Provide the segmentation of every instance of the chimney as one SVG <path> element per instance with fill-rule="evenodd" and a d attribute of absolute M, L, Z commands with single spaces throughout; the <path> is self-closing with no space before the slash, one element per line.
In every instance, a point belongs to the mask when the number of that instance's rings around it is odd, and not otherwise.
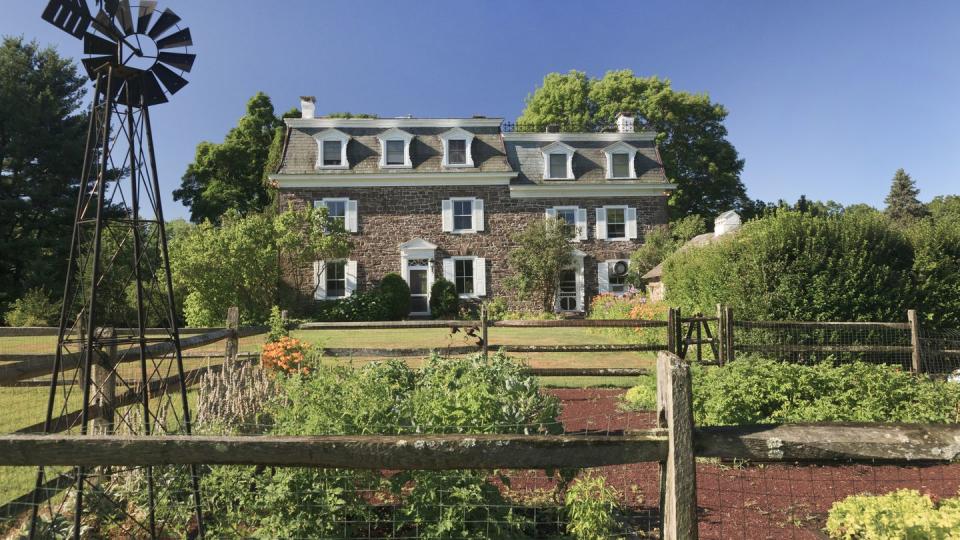
<path fill-rule="evenodd" d="M 621 112 L 617 115 L 616 120 L 617 131 L 620 133 L 634 133 L 634 118 L 632 113 Z"/>
<path fill-rule="evenodd" d="M 730 210 L 719 215 L 715 220 L 714 236 L 718 237 L 735 230 L 739 228 L 741 224 L 740 216 L 734 211 Z"/>
<path fill-rule="evenodd" d="M 316 98 L 313 96 L 301 96 L 301 118 L 315 118 L 315 104 Z"/>

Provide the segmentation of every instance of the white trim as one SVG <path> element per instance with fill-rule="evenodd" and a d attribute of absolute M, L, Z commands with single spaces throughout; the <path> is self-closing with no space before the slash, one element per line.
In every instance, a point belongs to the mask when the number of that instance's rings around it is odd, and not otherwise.
<path fill-rule="evenodd" d="M 627 265 L 628 273 L 630 263 L 628 259 L 609 259 L 598 263 L 598 273 L 601 279 L 598 279 L 599 283 L 599 292 L 604 293 L 608 293 L 620 296 L 626 293 L 628 284 L 624 283 L 624 290 L 619 292 L 612 291 L 610 281 L 610 277 L 615 276 L 612 272 L 614 265 L 619 262 L 623 262 Z M 600 275 L 601 267 L 606 269 Z M 605 288 L 603 279 L 604 277 L 606 279 Z"/>
<path fill-rule="evenodd" d="M 547 218 L 551 217 L 551 211 L 552 213 L 552 217 L 556 217 L 560 210 L 572 210 L 574 213 L 574 225 L 576 233 L 572 241 L 574 242 L 578 242 L 582 240 L 587 240 L 587 225 L 584 213 L 586 210 L 576 205 L 563 205 L 561 206 L 554 206 L 547 209 Z"/>
<path fill-rule="evenodd" d="M 353 224 L 353 228 L 351 228 L 351 218 L 350 214 L 351 210 L 351 202 L 356 210 L 356 202 L 348 198 L 338 197 L 334 198 L 326 198 L 314 200 L 314 206 L 315 208 L 322 204 L 328 210 L 328 219 L 330 218 L 329 211 L 329 207 L 327 203 L 332 202 L 342 202 L 344 205 L 344 219 L 343 223 L 345 232 L 356 233 L 356 218 L 354 215 Z"/>
<path fill-rule="evenodd" d="M 485 277 L 486 265 L 486 259 L 481 257 L 471 256 L 451 256 L 443 260 L 445 278 L 456 285 L 456 269 L 455 262 L 461 260 L 468 260 L 472 261 L 473 267 L 473 293 L 465 294 L 458 294 L 459 298 L 464 299 L 472 299 L 479 298 L 486 295 L 486 281 Z M 449 261 L 449 277 L 447 277 L 448 269 L 448 265 L 447 261 Z"/>
<path fill-rule="evenodd" d="M 604 228 L 603 233 L 603 239 L 614 242 L 619 241 L 631 241 L 628 215 L 630 207 L 626 205 L 606 205 L 602 207 L 604 217 L 603 224 Z M 622 209 L 624 218 L 624 237 L 620 238 L 610 238 L 608 230 L 609 228 L 609 222 L 608 217 L 610 209 Z M 598 229 L 599 227 L 599 218 L 598 220 Z M 599 233 L 597 238 L 600 238 Z"/>
<path fill-rule="evenodd" d="M 412 168 L 411 154 L 410 149 L 412 140 L 414 139 L 414 135 L 400 129 L 393 127 L 377 135 L 380 145 L 380 154 L 379 167 L 383 169 L 400 168 Z M 401 164 L 387 164 L 387 142 L 401 140 L 404 144 L 404 162 Z"/>
<path fill-rule="evenodd" d="M 483 231 L 484 210 L 482 200 L 475 197 L 452 197 L 442 201 L 445 203 L 449 202 L 449 229 L 445 221 L 446 215 L 441 216 L 444 220 L 442 228 L 444 232 L 448 232 L 454 234 L 471 234 Z M 466 229 L 456 229 L 455 203 L 458 202 L 467 201 L 471 202 L 471 227 Z M 443 204 L 441 208 L 442 212 L 447 212 Z"/>
<path fill-rule="evenodd" d="M 585 304 L 585 291 L 584 268 L 584 260 L 587 254 L 574 248 L 573 253 L 574 261 L 571 266 L 575 272 L 576 286 L 576 310 L 560 310 L 559 305 L 559 290 L 555 296 L 554 309 L 558 312 L 583 312 Z"/>
<path fill-rule="evenodd" d="M 345 281 L 345 293 L 344 297 L 348 297 L 353 294 L 357 287 L 358 263 L 356 260 L 346 260 L 345 263 L 344 273 Z"/>
<path fill-rule="evenodd" d="M 459 127 L 455 127 L 445 132 L 440 134 L 439 137 L 442 143 L 443 150 L 442 167 L 447 168 L 471 168 L 475 167 L 472 154 L 472 146 L 475 135 L 471 132 L 465 130 Z M 449 161 L 449 143 L 451 139 L 465 140 L 465 163 L 457 164 L 451 164 Z"/>
<path fill-rule="evenodd" d="M 279 188 L 342 187 L 400 187 L 470 185 L 510 185 L 510 180 L 518 174 L 514 172 L 458 172 L 450 172 L 441 173 L 427 173 L 349 174 L 280 174 L 270 175 L 269 179 L 276 182 Z"/>
<path fill-rule="evenodd" d="M 603 184 L 520 185 L 510 185 L 511 198 L 544 198 L 567 197 L 622 197 L 645 196 L 666 196 L 670 194 L 665 192 L 675 189 L 678 185 L 669 183 L 645 184 L 616 184 L 607 182 Z"/>
<path fill-rule="evenodd" d="M 349 162 L 347 156 L 347 148 L 350 138 L 348 135 L 336 129 L 330 129 L 317 133 L 313 136 L 317 143 L 318 147 L 318 151 L 315 169 L 349 169 Z M 339 141 L 341 144 L 341 163 L 338 165 L 323 165 L 323 145 L 325 141 Z"/>
<path fill-rule="evenodd" d="M 314 299 L 319 300 L 337 300 L 349 297 L 353 293 L 356 288 L 357 261 L 346 259 L 332 259 L 323 261 L 314 261 L 313 265 L 314 269 L 314 278 L 315 292 Z M 329 263 L 342 263 L 344 267 L 344 296 L 329 297 L 326 293 L 327 288 L 326 268 Z"/>
<path fill-rule="evenodd" d="M 399 128 L 430 127 L 499 127 L 503 123 L 503 118 L 368 118 L 289 118 L 284 120 L 287 126 L 295 128 L 388 128 L 395 127 Z"/>
<path fill-rule="evenodd" d="M 435 279 L 434 270 L 434 263 L 435 251 L 437 246 L 427 241 L 420 238 L 416 238 L 400 245 L 401 257 L 400 261 L 401 271 L 401 277 L 410 285 L 409 274 L 410 269 L 409 260 L 416 259 L 427 259 L 428 262 L 425 268 L 427 275 L 427 284 L 425 297 L 427 301 L 427 311 L 421 312 L 411 312 L 412 315 L 424 315 L 429 314 L 429 308 L 430 292 Z M 425 267 L 417 266 L 412 269 L 422 269 Z"/>
<path fill-rule="evenodd" d="M 606 178 L 609 180 L 636 179 L 636 172 L 635 165 L 637 149 L 634 147 L 622 141 L 620 141 L 602 149 L 606 159 Z M 628 176 L 624 177 L 617 177 L 613 176 L 613 155 L 625 153 L 628 155 Z"/>
<path fill-rule="evenodd" d="M 502 133 L 502 138 L 506 141 L 523 141 L 542 142 L 565 141 L 596 141 L 600 142 L 629 141 L 650 141 L 654 140 L 656 133 L 652 131 L 644 131 L 632 133 L 576 133 L 514 132 Z"/>
<path fill-rule="evenodd" d="M 575 179 L 573 173 L 572 160 L 575 153 L 575 149 L 568 145 L 558 141 L 542 148 L 541 153 L 544 161 L 543 178 L 546 180 L 571 180 Z M 550 175 L 550 156 L 553 154 L 566 154 L 566 176 L 558 177 Z"/>

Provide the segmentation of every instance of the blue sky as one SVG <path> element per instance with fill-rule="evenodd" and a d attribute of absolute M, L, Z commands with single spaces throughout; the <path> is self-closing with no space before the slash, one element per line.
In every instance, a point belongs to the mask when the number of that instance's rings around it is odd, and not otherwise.
<path fill-rule="evenodd" d="M 557 1 L 465 2 L 419 1 L 415 2 L 166 0 L 160 4 L 174 9 L 191 28 L 198 57 L 188 86 L 168 104 L 156 107 L 152 113 L 167 217 L 186 216 L 186 210 L 171 198 L 199 140 L 219 141 L 243 113 L 246 100 L 260 89 L 272 97 L 278 112 L 299 104 L 299 95 L 317 95 L 317 113 L 344 111 L 435 117 L 482 114 L 513 119 L 523 109 L 523 100 L 548 72 L 578 69 L 599 77 L 607 70 L 628 68 L 641 75 L 655 74 L 672 80 L 676 89 L 706 93 L 729 109 L 729 137 L 747 163 L 742 177 L 751 197 L 767 200 L 807 198 L 881 205 L 894 171 L 903 166 L 917 181 L 923 200 L 960 191 L 960 2 L 771 2 L 683 1 L 579 2 Z M 38 18 L 46 0 L 2 0 L 1 35 L 20 35 L 58 46 L 63 55 L 81 58 L 82 45 Z"/>

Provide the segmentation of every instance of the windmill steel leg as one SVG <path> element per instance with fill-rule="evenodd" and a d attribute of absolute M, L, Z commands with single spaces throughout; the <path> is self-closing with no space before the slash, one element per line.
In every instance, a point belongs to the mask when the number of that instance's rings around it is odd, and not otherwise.
<path fill-rule="evenodd" d="M 141 109 L 143 115 L 152 180 L 152 187 L 155 194 L 155 209 L 159 241 L 165 277 L 169 320 L 175 347 L 175 352 L 180 386 L 181 402 L 183 410 L 184 426 L 186 434 L 191 434 L 192 429 L 186 382 L 184 378 L 184 372 L 181 343 L 178 324 L 176 319 L 174 297 L 164 218 L 159 194 L 160 190 L 153 144 L 152 132 L 148 107 L 144 105 Z M 204 527 L 198 474 L 196 465 L 190 465 L 192 487 L 199 538 L 204 538 Z"/>
<path fill-rule="evenodd" d="M 44 424 L 44 433 L 49 433 L 52 418 L 58 380 L 62 363 L 62 351 L 68 313 L 68 305 L 74 285 L 74 272 L 78 264 L 77 255 L 79 232 L 79 223 L 82 217 L 89 174 L 88 168 L 93 152 L 92 145 L 97 122 L 98 108 L 101 106 L 99 88 L 102 77 L 98 76 L 95 82 L 93 103 L 88 121 L 88 129 L 83 160 L 81 180 L 78 190 L 74 224 L 72 230 L 67 271 L 65 281 L 58 327 L 58 344 L 49 389 L 48 400 Z M 40 491 L 43 487 L 44 469 L 41 465 L 38 469 L 37 479 L 33 495 L 30 526 L 28 537 L 32 540 L 35 536 L 36 524 L 38 516 Z"/>
<path fill-rule="evenodd" d="M 109 162 L 110 126 L 113 107 L 112 91 L 112 68 L 107 70 L 106 100 L 103 125 L 101 161 L 95 185 L 97 186 L 97 198 L 96 219 L 94 231 L 94 248 L 89 299 L 89 308 L 86 332 L 86 349 L 82 356 L 83 379 L 81 421 L 80 427 L 81 435 L 86 435 L 89 418 L 89 403 L 90 395 L 91 361 L 96 330 L 96 306 L 102 239 L 103 210 L 106 188 L 106 173 Z M 85 471 L 83 467 L 77 467 L 77 488 L 73 536 L 76 540 L 80 540 L 80 529 L 83 504 L 83 486 Z"/>
<path fill-rule="evenodd" d="M 144 318 L 144 299 L 141 267 L 142 245 L 142 239 L 140 234 L 139 205 L 139 186 L 137 172 L 139 167 L 134 120 L 134 108 L 132 104 L 132 95 L 128 83 L 126 96 L 127 128 L 129 146 L 130 181 L 131 191 L 133 245 L 134 271 L 136 283 L 139 361 L 141 373 L 144 434 L 150 436 L 151 428 L 146 351 L 146 326 Z M 155 504 L 153 469 L 149 466 L 146 467 L 148 498 L 148 520 L 151 538 L 156 538 Z"/>

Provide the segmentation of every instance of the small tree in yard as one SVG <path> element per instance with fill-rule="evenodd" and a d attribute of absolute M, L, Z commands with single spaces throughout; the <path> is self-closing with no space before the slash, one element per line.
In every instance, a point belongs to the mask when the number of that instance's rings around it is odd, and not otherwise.
<path fill-rule="evenodd" d="M 514 274 L 507 280 L 508 286 L 515 289 L 521 298 L 539 301 L 545 312 L 552 311 L 561 271 L 573 263 L 573 252 L 570 242 L 575 237 L 575 228 L 562 219 L 536 220 L 512 238 L 517 245 L 508 255 L 508 262 Z"/>
<path fill-rule="evenodd" d="M 920 191 L 916 186 L 915 181 L 901 168 L 896 171 L 888 196 L 885 200 L 886 206 L 886 214 L 895 221 L 903 223 L 927 216 L 927 207 L 916 198 Z"/>
<path fill-rule="evenodd" d="M 297 291 L 301 290 L 305 280 L 313 280 L 313 262 L 344 258 L 350 253 L 351 243 L 341 221 L 329 219 L 326 207 L 308 205 L 302 208 L 295 208 L 290 205 L 288 210 L 278 215 L 274 220 L 274 228 L 276 236 L 276 243 L 280 260 L 291 269 Z M 314 286 L 314 293 L 319 285 L 318 279 Z"/>

